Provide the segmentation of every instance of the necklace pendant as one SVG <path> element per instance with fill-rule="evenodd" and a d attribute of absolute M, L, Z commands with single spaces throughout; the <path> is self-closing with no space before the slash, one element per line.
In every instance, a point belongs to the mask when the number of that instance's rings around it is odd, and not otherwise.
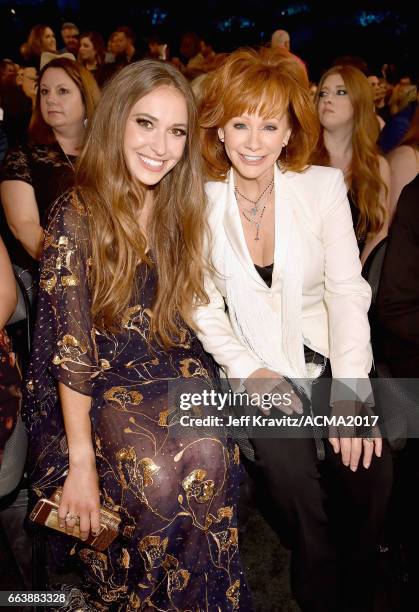
<path fill-rule="evenodd" d="M 253 207 L 250 211 L 251 215 L 254 217 L 255 217 L 258 211 L 259 210 L 255 207 Z"/>

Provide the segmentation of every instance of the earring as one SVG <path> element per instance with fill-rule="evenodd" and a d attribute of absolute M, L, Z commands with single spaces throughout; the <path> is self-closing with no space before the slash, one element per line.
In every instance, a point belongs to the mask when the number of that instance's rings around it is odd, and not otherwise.
<path fill-rule="evenodd" d="M 86 128 L 88 121 L 87 117 L 85 117 L 83 121 L 83 126 Z"/>

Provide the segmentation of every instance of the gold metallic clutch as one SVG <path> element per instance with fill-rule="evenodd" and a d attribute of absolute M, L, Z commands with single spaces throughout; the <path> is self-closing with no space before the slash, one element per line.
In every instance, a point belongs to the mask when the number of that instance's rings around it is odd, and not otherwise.
<path fill-rule="evenodd" d="M 30 520 L 40 525 L 45 526 L 63 533 L 80 539 L 79 525 L 75 525 L 71 534 L 67 533 L 66 529 L 59 526 L 58 515 L 58 510 L 62 494 L 62 487 L 56 489 L 50 499 L 42 498 L 38 501 L 30 514 Z M 100 551 L 105 550 L 117 536 L 121 518 L 117 513 L 101 506 L 100 511 L 100 529 L 97 535 L 90 533 L 85 543 Z"/>

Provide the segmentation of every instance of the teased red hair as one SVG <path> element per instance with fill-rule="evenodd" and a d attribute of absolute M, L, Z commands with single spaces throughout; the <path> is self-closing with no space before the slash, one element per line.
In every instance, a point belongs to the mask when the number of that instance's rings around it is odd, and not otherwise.
<path fill-rule="evenodd" d="M 317 140 L 320 125 L 310 98 L 309 85 L 307 74 L 302 63 L 286 52 L 263 47 L 258 50 L 247 48 L 239 49 L 228 56 L 218 69 L 209 74 L 204 84 L 200 110 L 201 142 L 207 178 L 214 180 L 224 180 L 231 166 L 223 145 L 218 139 L 217 128 L 222 127 L 233 117 L 248 113 L 257 113 L 266 118 L 283 115 L 284 111 L 288 113 L 288 117 L 292 133 L 286 149 L 281 153 L 281 163 L 287 170 L 302 171 L 306 166 Z"/>

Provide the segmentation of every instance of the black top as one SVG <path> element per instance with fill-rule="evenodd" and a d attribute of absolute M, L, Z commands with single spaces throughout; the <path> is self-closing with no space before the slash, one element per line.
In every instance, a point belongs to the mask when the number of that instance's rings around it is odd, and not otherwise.
<path fill-rule="evenodd" d="M 361 253 L 365 245 L 366 239 L 366 235 L 359 236 L 357 232 L 357 227 L 360 213 L 359 209 L 354 200 L 350 192 L 347 193 L 348 197 L 353 223 L 354 228 L 360 253 Z"/>
<path fill-rule="evenodd" d="M 77 158 L 73 156 L 66 156 L 59 145 L 55 143 L 50 145 L 25 144 L 9 150 L 1 170 L 0 181 L 11 180 L 22 181 L 32 186 L 34 190 L 39 212 L 41 226 L 45 227 L 49 209 L 55 200 L 74 184 L 74 165 Z M 2 224 L 2 236 L 10 255 L 12 262 L 26 269 L 33 269 L 35 262 L 11 233 L 6 223 Z M 17 207 L 20 202 L 16 202 Z"/>
<path fill-rule="evenodd" d="M 271 287 L 272 283 L 272 279 L 273 269 L 274 263 L 271 264 L 263 267 L 264 266 L 259 266 L 256 264 L 254 264 L 257 271 L 268 287 Z"/>
<path fill-rule="evenodd" d="M 10 180 L 18 180 L 30 184 L 34 189 L 42 226 L 45 225 L 47 212 L 52 203 L 69 188 L 74 184 L 74 167 L 76 156 L 66 156 L 59 145 L 55 143 L 50 145 L 38 145 L 34 144 L 22 145 L 10 150 L 5 158 L 0 178 L 1 181 Z"/>
<path fill-rule="evenodd" d="M 402 190 L 397 206 L 396 214 L 389 233 L 387 248 L 382 270 L 377 300 L 377 311 L 380 322 L 384 329 L 382 340 L 385 359 L 393 377 L 419 377 L 419 210 L 418 206 L 419 196 L 419 175 Z"/>

